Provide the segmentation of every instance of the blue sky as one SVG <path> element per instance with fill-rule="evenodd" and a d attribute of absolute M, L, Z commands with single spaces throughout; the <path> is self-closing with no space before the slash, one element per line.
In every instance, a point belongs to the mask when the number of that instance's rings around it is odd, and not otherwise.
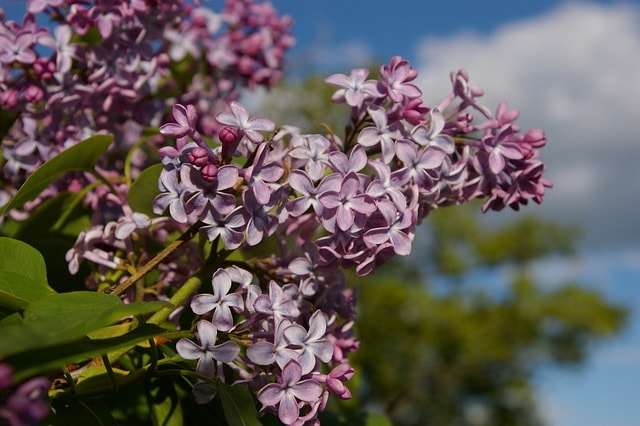
<path fill-rule="evenodd" d="M 537 264 L 538 278 L 550 287 L 573 279 L 600 290 L 612 300 L 640 308 L 640 109 L 637 101 L 640 97 L 640 1 L 563 1 L 463 0 L 434 2 L 423 0 L 274 0 L 277 9 L 294 17 L 297 43 L 291 53 L 289 67 L 290 74 L 347 72 L 350 68 L 388 61 L 394 55 L 403 55 L 421 72 L 418 80 L 427 102 L 436 103 L 449 91 L 448 71 L 464 67 L 469 71 L 472 83 L 486 89 L 486 104 L 492 107 L 505 98 L 511 106 L 521 110 L 520 124 L 525 128 L 538 127 L 546 130 L 550 140 L 542 155 L 556 188 L 549 191 L 544 204 L 525 209 L 565 223 L 582 225 L 584 231 L 579 258 L 568 260 L 550 259 Z M 640 405 L 637 400 L 640 387 L 640 314 L 635 312 L 625 333 L 597 348 L 583 370 L 545 372 L 539 382 L 541 407 L 551 426 L 637 426 L 640 418 Z M 0 0 L 8 15 L 25 5 L 22 0 Z M 488 223 L 508 220 L 513 214 L 488 214 Z M 208 2 L 215 7 L 220 0 Z"/>

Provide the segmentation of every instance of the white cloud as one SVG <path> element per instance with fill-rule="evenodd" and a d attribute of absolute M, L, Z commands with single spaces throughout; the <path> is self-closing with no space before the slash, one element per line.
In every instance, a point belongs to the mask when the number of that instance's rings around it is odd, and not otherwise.
<path fill-rule="evenodd" d="M 640 8 L 629 5 L 604 6 L 585 3 L 569 3 L 546 15 L 504 26 L 488 36 L 467 33 L 447 38 L 427 38 L 419 44 L 416 67 L 420 70 L 419 82 L 429 103 L 437 103 L 449 90 L 448 74 L 452 69 L 465 68 L 469 71 L 472 83 L 485 89 L 486 104 L 493 107 L 502 99 L 508 99 L 511 106 L 522 110 L 520 123 L 524 128 L 539 127 L 545 129 L 550 141 L 543 151 L 542 157 L 548 164 L 548 177 L 554 180 L 555 188 L 549 191 L 543 206 L 534 210 L 554 218 L 572 223 L 584 223 L 588 243 L 592 245 L 637 245 L 640 240 L 640 158 L 640 83 Z"/>

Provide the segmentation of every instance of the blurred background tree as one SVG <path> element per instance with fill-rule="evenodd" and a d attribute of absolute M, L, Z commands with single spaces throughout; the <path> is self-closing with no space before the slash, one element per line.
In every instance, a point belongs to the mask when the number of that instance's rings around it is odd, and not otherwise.
<path fill-rule="evenodd" d="M 578 230 L 521 212 L 510 223 L 490 226 L 480 218 L 480 205 L 472 204 L 433 211 L 423 223 L 414 242 L 413 254 L 408 258 L 397 258 L 377 270 L 375 274 L 362 278 L 351 276 L 349 282 L 360 286 L 357 332 L 362 345 L 351 361 L 357 373 L 353 399 L 345 402 L 332 401 L 334 416 L 323 420 L 352 425 L 363 407 L 383 412 L 396 425 L 447 426 L 530 426 L 544 424 L 536 405 L 535 381 L 543 369 L 556 367 L 569 368 L 583 365 L 594 346 L 622 331 L 627 315 L 627 308 L 610 303 L 600 293 L 574 282 L 548 288 L 532 274 L 532 263 L 551 256 L 573 256 Z M 261 104 L 262 112 L 277 123 L 293 123 L 306 132 L 326 133 L 325 124 L 339 135 L 349 111 L 344 106 L 334 104 L 329 100 L 335 89 L 327 85 L 318 76 L 282 84 Z M 492 276 L 492 282 L 480 277 Z"/>

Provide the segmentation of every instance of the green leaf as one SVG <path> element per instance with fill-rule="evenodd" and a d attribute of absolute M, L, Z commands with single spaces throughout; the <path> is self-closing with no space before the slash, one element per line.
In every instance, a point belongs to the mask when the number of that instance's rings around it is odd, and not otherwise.
<path fill-rule="evenodd" d="M 35 349 L 41 349 L 75 340 L 102 328 L 113 324 L 129 316 L 153 313 L 166 306 L 167 302 L 138 302 L 124 305 L 117 296 L 98 293 L 87 291 L 56 294 L 43 298 L 31 304 L 25 309 L 23 322 L 19 325 L 10 325 L 0 328 L 0 356 L 8 356 Z"/>
<path fill-rule="evenodd" d="M 56 408 L 56 414 L 53 419 L 52 426 L 118 426 L 118 424 L 111 414 L 109 408 L 99 399 L 86 399 L 81 402 L 74 401 L 65 406 Z"/>
<path fill-rule="evenodd" d="M 0 140 L 4 139 L 4 137 L 8 132 L 11 128 L 18 117 L 20 113 L 12 113 L 3 108 L 0 108 Z"/>
<path fill-rule="evenodd" d="M 42 255 L 32 247 L 20 241 L 0 236 L 0 307 L 16 310 L 26 308 L 29 304 L 49 295 L 55 294 L 54 290 L 49 287 L 46 274 L 46 266 Z"/>
<path fill-rule="evenodd" d="M 149 402 L 152 421 L 154 426 L 183 426 L 183 415 L 181 403 L 175 388 L 173 382 L 163 381 L 157 381 L 155 387 L 149 390 L 147 397 Z"/>
<path fill-rule="evenodd" d="M 221 397 L 223 409 L 229 426 L 261 426 L 254 401 L 247 387 L 243 386 L 231 386 L 225 383 L 220 383 L 219 389 Z"/>
<path fill-rule="evenodd" d="M 138 212 L 146 214 L 149 216 L 156 216 L 152 208 L 153 200 L 158 193 L 159 195 L 158 182 L 163 166 L 162 164 L 156 164 L 144 169 L 132 184 L 128 194 L 128 202 L 134 212 Z"/>
<path fill-rule="evenodd" d="M 36 197 L 55 180 L 65 173 L 72 171 L 93 171 L 96 163 L 99 158 L 106 150 L 113 140 L 113 136 L 105 135 L 96 135 L 85 140 L 65 150 L 37 168 L 21 187 L 14 196 L 0 211 L 0 215 L 4 215 L 8 211 L 19 207 Z"/>
<path fill-rule="evenodd" d="M 126 347 L 145 341 L 152 337 L 160 335 L 166 331 L 161 327 L 149 324 L 145 324 L 122 336 L 100 340 L 91 340 L 87 336 L 73 341 L 58 344 L 44 348 L 36 345 L 30 350 L 7 357 L 3 360 L 14 368 L 14 380 L 18 382 L 33 376 L 54 371 L 67 364 L 76 363 Z M 4 348 L 5 341 L 0 346 Z"/>

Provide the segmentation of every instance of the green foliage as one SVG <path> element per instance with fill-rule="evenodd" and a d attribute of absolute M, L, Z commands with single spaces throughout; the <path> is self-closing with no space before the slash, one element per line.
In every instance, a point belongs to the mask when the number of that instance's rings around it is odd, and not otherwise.
<path fill-rule="evenodd" d="M 56 292 L 48 286 L 46 274 L 46 266 L 43 258 L 40 253 L 28 245 L 20 241 L 7 238 L 0 238 L 0 307 L 9 309 L 13 311 L 27 307 L 31 303 Z"/>
<path fill-rule="evenodd" d="M 409 267 L 405 277 L 398 272 L 404 266 L 399 262 L 385 266 L 361 286 L 357 330 L 362 344 L 354 359 L 355 368 L 363 373 L 359 400 L 381 405 L 396 425 L 537 425 L 542 422 L 537 415 L 532 381 L 541 368 L 553 365 L 577 365 L 585 360 L 594 343 L 619 331 L 627 318 L 625 310 L 608 302 L 597 292 L 572 283 L 544 291 L 527 270 L 528 263 L 547 255 L 571 252 L 574 232 L 549 222 L 527 217 L 491 230 L 481 224 L 471 210 L 458 208 L 436 213 L 428 223 L 430 235 L 437 235 L 432 248 L 419 256 L 420 268 Z M 466 288 L 460 283 L 444 292 L 432 291 L 429 282 L 443 274 L 473 274 L 475 269 L 507 263 L 518 265 L 506 290 L 495 292 Z M 446 255 L 433 253 L 442 247 L 449 251 Z M 515 249 L 516 253 L 503 250 L 502 244 Z"/>
<path fill-rule="evenodd" d="M 152 201 L 159 192 L 158 185 L 159 178 L 163 167 L 162 164 L 155 164 L 142 171 L 131 187 L 127 196 L 129 204 L 134 212 L 138 212 L 146 214 L 151 217 L 155 215 L 152 209 Z"/>
<path fill-rule="evenodd" d="M 0 215 L 3 215 L 10 210 L 21 207 L 24 203 L 33 199 L 58 178 L 64 174 L 71 171 L 86 171 L 91 173 L 95 173 L 94 168 L 98 160 L 113 140 L 113 136 L 101 135 L 96 135 L 81 142 L 65 150 L 48 161 L 34 171 L 13 197 L 0 211 Z"/>

